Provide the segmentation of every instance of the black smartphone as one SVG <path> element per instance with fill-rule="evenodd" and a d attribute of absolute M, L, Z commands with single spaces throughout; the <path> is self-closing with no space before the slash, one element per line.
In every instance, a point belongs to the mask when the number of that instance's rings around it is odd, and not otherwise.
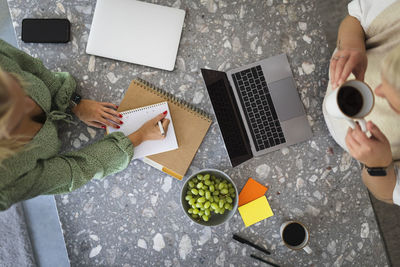
<path fill-rule="evenodd" d="M 70 41 L 70 23 L 68 19 L 23 19 L 22 24 L 22 41 L 32 43 L 66 43 Z"/>

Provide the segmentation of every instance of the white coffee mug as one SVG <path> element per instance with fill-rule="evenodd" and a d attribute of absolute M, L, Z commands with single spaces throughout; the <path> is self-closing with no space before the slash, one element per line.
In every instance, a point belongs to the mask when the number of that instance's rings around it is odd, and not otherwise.
<path fill-rule="evenodd" d="M 366 84 L 360 81 L 356 80 L 349 80 L 343 84 L 338 88 L 328 95 L 325 104 L 326 109 L 329 114 L 334 117 L 347 120 L 346 121 L 353 130 L 356 126 L 355 121 L 358 122 L 363 132 L 367 132 L 366 126 L 366 122 L 364 118 L 371 112 L 374 105 L 375 98 L 372 89 Z M 355 88 L 362 96 L 362 105 L 359 111 L 355 115 L 351 116 L 345 114 L 340 107 L 338 101 L 338 97 L 340 90 L 346 86 Z"/>
<path fill-rule="evenodd" d="M 298 250 L 303 249 L 306 253 L 310 254 L 312 253 L 312 249 L 307 245 L 309 241 L 309 232 L 305 225 L 297 221 L 292 221 L 287 221 L 282 224 L 280 228 L 280 233 L 283 243 L 289 248 L 294 250 Z M 294 246 L 287 243 L 284 238 L 283 233 L 286 227 L 290 224 L 291 224 L 294 223 L 298 224 L 304 229 L 305 235 L 304 240 L 298 245 Z"/>

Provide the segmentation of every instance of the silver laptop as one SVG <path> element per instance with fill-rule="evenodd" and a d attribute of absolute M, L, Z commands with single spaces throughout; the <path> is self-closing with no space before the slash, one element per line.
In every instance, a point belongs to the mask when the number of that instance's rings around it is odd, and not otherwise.
<path fill-rule="evenodd" d="M 86 53 L 95 55 L 167 70 L 172 71 L 174 68 L 184 20 L 185 14 L 184 10 L 133 0 L 97 0 L 96 6 L 87 45 Z"/>
<path fill-rule="evenodd" d="M 259 156 L 286 146 L 298 143 L 308 139 L 313 135 L 303 106 L 298 94 L 288 60 L 284 53 L 267 59 L 225 72 L 206 69 L 201 70 L 210 98 L 232 165 L 235 166 L 255 156 Z"/>

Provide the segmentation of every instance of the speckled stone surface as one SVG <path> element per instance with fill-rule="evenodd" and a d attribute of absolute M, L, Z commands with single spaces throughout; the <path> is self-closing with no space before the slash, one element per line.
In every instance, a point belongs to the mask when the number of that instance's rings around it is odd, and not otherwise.
<path fill-rule="evenodd" d="M 213 0 L 192 1 L 188 0 L 164 1 L 158 0 L 154 2 L 187 10 L 175 71 L 169 72 L 87 55 L 85 49 L 95 4 L 95 1 L 8 0 L 18 36 L 22 19 L 26 17 L 67 17 L 72 23 L 72 41 L 67 44 L 20 44 L 23 50 L 42 59 L 50 69 L 70 72 L 77 79 L 80 93 L 86 98 L 119 103 L 131 80 L 139 76 L 213 114 L 212 108 L 199 71 L 201 67 L 225 70 L 284 52 L 288 55 L 299 93 L 307 112 L 314 135 L 311 140 L 249 161 L 233 169 L 230 166 L 219 129 L 215 119 L 189 170 L 188 175 L 202 168 L 216 168 L 227 172 L 241 189 L 249 176 L 270 187 L 266 195 L 276 216 L 245 228 L 238 212 L 229 222 L 217 227 L 207 228 L 192 224 L 180 208 L 180 190 L 182 183 L 138 161 L 133 161 L 125 171 L 100 181 L 93 181 L 73 193 L 56 197 L 67 246 L 72 266 L 255 266 L 263 264 L 248 257 L 252 253 L 260 254 L 256 251 L 231 239 L 232 233 L 236 233 L 268 248 L 272 253 L 270 260 L 285 266 L 388 266 L 387 258 L 367 192 L 360 179 L 358 163 L 333 142 L 324 123 L 321 108 L 327 82 L 327 71 L 330 56 L 314 0 L 219 1 Z M 310 246 L 314 253 L 309 255 L 302 251 L 291 251 L 283 245 L 278 232 L 282 222 L 295 218 L 306 224 L 310 230 Z M 78 149 L 102 137 L 103 131 L 80 125 L 76 126 L 62 125 L 60 132 L 64 150 Z"/>

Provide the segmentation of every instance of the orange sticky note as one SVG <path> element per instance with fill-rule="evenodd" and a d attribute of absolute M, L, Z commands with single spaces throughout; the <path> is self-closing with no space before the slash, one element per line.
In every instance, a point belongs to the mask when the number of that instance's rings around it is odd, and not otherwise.
<path fill-rule="evenodd" d="M 272 210 L 265 196 L 263 196 L 246 204 L 238 208 L 240 214 L 246 227 L 247 227 L 274 215 Z"/>
<path fill-rule="evenodd" d="M 238 204 L 239 207 L 259 198 L 265 194 L 268 189 L 268 188 L 259 183 L 253 179 L 249 178 L 239 195 L 239 199 Z"/>

